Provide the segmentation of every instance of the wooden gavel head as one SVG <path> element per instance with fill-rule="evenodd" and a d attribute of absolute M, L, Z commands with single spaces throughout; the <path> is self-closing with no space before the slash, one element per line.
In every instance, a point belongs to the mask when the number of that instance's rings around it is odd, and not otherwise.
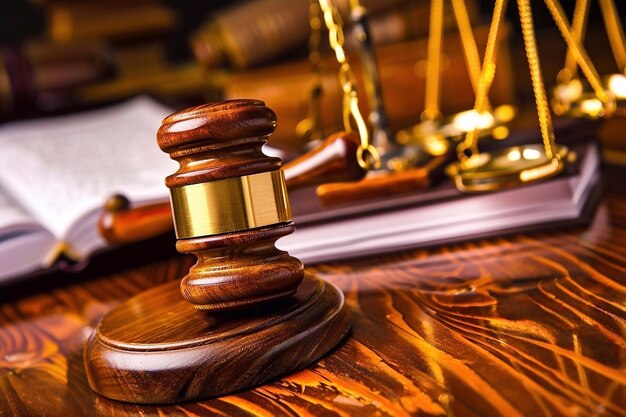
<path fill-rule="evenodd" d="M 217 311 L 244 308 L 285 297 L 294 293 L 303 278 L 304 271 L 301 261 L 274 247 L 276 240 L 294 231 L 283 172 L 280 159 L 264 155 L 261 149 L 276 127 L 276 115 L 260 100 L 233 100 L 199 106 L 174 113 L 164 120 L 157 136 L 159 147 L 179 163 L 179 169 L 165 180 L 170 192 L 177 241 L 176 247 L 179 252 L 194 254 L 198 260 L 181 282 L 181 290 L 184 297 L 198 309 Z"/>

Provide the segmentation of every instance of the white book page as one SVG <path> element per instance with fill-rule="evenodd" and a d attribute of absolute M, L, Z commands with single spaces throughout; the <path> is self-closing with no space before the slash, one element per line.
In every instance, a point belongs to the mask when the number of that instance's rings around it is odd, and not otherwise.
<path fill-rule="evenodd" d="M 163 178 L 176 171 L 177 164 L 159 150 L 156 141 L 156 133 L 163 119 L 172 111 L 144 96 L 112 107 L 73 115 L 33 121 L 17 122 L 0 127 L 0 181 L 22 205 L 60 240 L 64 240 L 71 227 L 83 217 L 94 219 L 93 210 L 100 210 L 106 199 L 114 193 L 122 193 L 135 203 L 158 199 L 167 200 L 168 194 Z"/>
<path fill-rule="evenodd" d="M 51 250 L 55 243 L 55 238 L 41 225 L 12 199 L 4 189 L 0 187 L 0 283 L 16 276 L 31 272 L 46 266 L 46 256 Z"/>
<path fill-rule="evenodd" d="M 30 273 L 43 268 L 49 267 L 52 260 L 47 257 L 55 245 L 55 238 L 48 232 L 44 229 L 40 229 L 31 233 L 20 234 L 4 240 L 0 240 L 0 284 L 24 274 Z"/>
<path fill-rule="evenodd" d="M 1 186 L 0 188 L 0 240 L 10 235 L 27 232 L 31 230 L 44 227 L 37 223 L 37 221 L 15 202 Z"/>

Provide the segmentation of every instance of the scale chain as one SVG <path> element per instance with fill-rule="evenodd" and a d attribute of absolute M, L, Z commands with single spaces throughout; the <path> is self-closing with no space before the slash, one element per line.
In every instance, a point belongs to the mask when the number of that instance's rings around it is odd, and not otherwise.
<path fill-rule="evenodd" d="M 338 77 L 343 91 L 343 116 L 344 128 L 347 132 L 352 131 L 351 118 L 355 121 L 361 142 L 357 152 L 357 160 L 360 166 L 365 169 L 376 169 L 380 167 L 381 163 L 380 155 L 375 147 L 370 142 L 368 129 L 359 109 L 359 103 L 355 77 L 350 66 L 344 49 L 345 39 L 344 33 L 342 27 L 343 23 L 335 7 L 330 0 L 319 0 L 319 4 L 322 12 L 324 22 L 329 32 L 329 43 L 335 54 L 336 59 L 340 66 Z"/>
<path fill-rule="evenodd" d="M 488 107 L 488 93 L 495 75 L 496 63 L 497 43 L 499 31 L 503 21 L 504 11 L 506 10 L 507 0 L 496 0 L 494 6 L 492 21 L 489 30 L 483 65 L 478 82 L 474 108 L 479 115 Z M 459 144 L 457 151 L 458 157 L 461 161 L 469 159 L 472 155 L 478 152 L 477 147 L 478 130 L 472 130 L 467 133 L 464 141 Z"/>

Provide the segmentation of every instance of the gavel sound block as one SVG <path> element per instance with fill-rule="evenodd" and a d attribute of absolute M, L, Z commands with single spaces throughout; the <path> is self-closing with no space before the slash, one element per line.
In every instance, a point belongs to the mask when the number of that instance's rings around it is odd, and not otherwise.
<path fill-rule="evenodd" d="M 235 100 L 202 106 L 173 114 L 166 118 L 158 134 L 158 145 L 180 164 L 179 170 L 165 180 L 170 189 L 179 251 L 193 254 L 199 259 L 182 281 L 163 284 L 138 295 L 115 308 L 103 318 L 85 346 L 85 362 L 89 384 L 99 394 L 113 399 L 137 403 L 169 403 L 211 397 L 246 389 L 307 366 L 333 348 L 347 333 L 349 322 L 342 292 L 304 270 L 302 263 L 274 246 L 275 240 L 294 231 L 280 159 L 263 155 L 261 148 L 276 127 L 275 115 L 262 101 Z"/>

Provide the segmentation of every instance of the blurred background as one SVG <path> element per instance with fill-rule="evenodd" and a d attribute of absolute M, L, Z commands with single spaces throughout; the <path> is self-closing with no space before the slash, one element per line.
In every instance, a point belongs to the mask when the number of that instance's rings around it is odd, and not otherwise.
<path fill-rule="evenodd" d="M 300 151 L 306 139 L 298 124 L 311 112 L 310 91 L 314 74 L 307 59 L 310 32 L 309 19 L 309 2 L 304 0 L 193 1 L 125 0 L 13 0 L 0 2 L 0 116 L 3 121 L 72 112 L 117 102 L 139 94 L 148 94 L 175 108 L 221 99 L 247 97 L 261 98 L 278 113 L 279 127 L 271 142 L 278 147 Z M 370 12 L 370 28 L 378 62 L 383 96 L 393 132 L 418 122 L 424 106 L 424 85 L 430 2 L 426 0 L 371 0 L 361 2 Z M 517 104 L 521 109 L 520 124 L 535 120 L 533 96 L 515 2 L 510 2 L 507 12 L 507 26 L 498 57 L 498 71 L 490 97 L 494 104 Z M 474 95 L 450 8 L 447 3 L 442 70 L 441 109 L 446 114 L 473 108 Z M 532 2 L 540 56 L 546 85 L 552 88 L 565 59 L 565 44 L 543 2 Z M 321 75 L 323 89 L 320 120 L 324 135 L 341 127 L 341 93 L 327 36 L 324 30 L 321 39 Z M 616 67 L 597 2 L 591 2 L 585 45 L 600 74 L 615 73 Z M 484 49 L 493 3 L 485 0 L 467 0 L 466 4 L 480 54 Z M 624 148 L 614 130 L 620 130 L 619 121 L 605 124 L 601 134 L 605 143 L 618 148 Z M 347 38 L 347 48 L 361 87 L 359 56 L 353 40 Z M 348 0 L 339 0 L 337 6 L 345 21 L 349 21 Z M 568 16 L 572 16 L 574 1 L 563 1 Z M 367 113 L 367 102 L 363 99 L 361 104 Z"/>

